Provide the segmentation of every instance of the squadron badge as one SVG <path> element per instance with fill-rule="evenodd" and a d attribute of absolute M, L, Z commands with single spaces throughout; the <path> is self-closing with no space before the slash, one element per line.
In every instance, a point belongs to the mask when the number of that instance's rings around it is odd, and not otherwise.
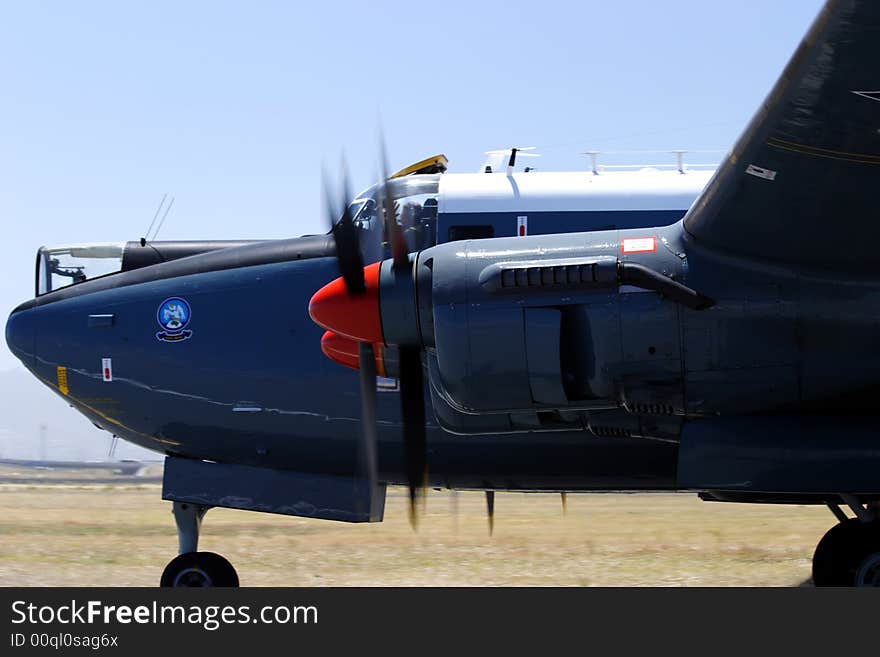
<path fill-rule="evenodd" d="M 179 342 L 189 339 L 192 335 L 192 331 L 186 328 L 191 318 L 191 312 L 189 304 L 181 298 L 173 297 L 164 301 L 159 307 L 157 313 L 157 321 L 163 330 L 155 334 L 158 340 L 166 342 Z"/>

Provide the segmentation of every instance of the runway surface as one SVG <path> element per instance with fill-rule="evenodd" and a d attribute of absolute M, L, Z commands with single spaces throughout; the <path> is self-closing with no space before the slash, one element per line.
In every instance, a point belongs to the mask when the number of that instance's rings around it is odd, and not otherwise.
<path fill-rule="evenodd" d="M 425 585 L 704 586 L 800 586 L 809 580 L 811 554 L 816 542 L 835 521 L 825 507 L 745 505 L 705 503 L 690 495 L 624 494 L 568 495 L 568 513 L 563 515 L 558 495 L 501 493 L 496 496 L 495 535 L 488 536 L 484 497 L 479 493 L 431 492 L 418 534 L 408 526 L 405 491 L 394 489 L 389 496 L 384 524 L 355 525 L 221 509 L 210 510 L 205 520 L 200 548 L 224 554 L 237 567 L 243 585 L 267 586 Z M 176 554 L 176 537 L 169 503 L 160 500 L 160 485 L 141 481 L 69 482 L 62 476 L 63 483 L 0 483 L 0 585 L 155 585 L 166 562 Z"/>

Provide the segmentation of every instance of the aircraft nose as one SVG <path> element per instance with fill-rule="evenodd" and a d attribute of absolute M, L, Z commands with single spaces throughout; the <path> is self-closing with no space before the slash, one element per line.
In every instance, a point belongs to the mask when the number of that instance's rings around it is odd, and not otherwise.
<path fill-rule="evenodd" d="M 17 308 L 10 315 L 6 324 L 6 341 L 10 351 L 26 365 L 32 365 L 35 355 L 35 343 L 36 335 L 33 310 Z"/>

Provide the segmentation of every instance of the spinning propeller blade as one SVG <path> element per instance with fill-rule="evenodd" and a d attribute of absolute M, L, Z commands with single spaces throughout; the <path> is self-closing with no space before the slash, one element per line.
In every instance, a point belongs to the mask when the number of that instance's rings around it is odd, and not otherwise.
<path fill-rule="evenodd" d="M 492 490 L 485 491 L 487 507 L 488 521 L 489 535 L 491 536 L 494 531 L 494 520 L 495 498 L 495 492 Z"/>
<path fill-rule="evenodd" d="M 410 503 L 410 521 L 413 528 L 417 527 L 419 498 L 425 494 L 427 483 L 427 442 L 425 425 L 426 417 L 423 370 L 420 346 L 399 345 L 399 371 L 401 411 L 403 421 L 405 454 Z M 380 161 L 382 180 L 379 189 L 386 230 L 393 256 L 393 272 L 396 277 L 413 276 L 413 265 L 409 257 L 405 238 L 397 221 L 396 208 L 389 187 L 387 155 L 384 138 L 380 130 Z"/>
<path fill-rule="evenodd" d="M 343 159 L 342 170 L 342 213 L 340 217 L 334 206 L 333 196 L 327 179 L 326 173 L 322 176 L 328 217 L 336 248 L 336 256 L 345 289 L 349 297 L 364 297 L 367 293 L 364 265 L 359 238 L 350 210 L 350 197 L 347 168 Z M 368 483 L 371 491 L 376 487 L 378 476 L 377 451 L 376 404 L 376 366 L 373 345 L 368 342 L 360 342 L 358 348 L 362 424 L 361 429 L 360 458 L 361 474 Z"/>
<path fill-rule="evenodd" d="M 376 366 L 374 349 L 372 343 L 362 342 L 358 344 L 360 367 L 360 383 L 362 426 L 362 455 L 362 471 L 363 475 L 370 485 L 370 491 L 377 484 L 378 476 L 378 465 L 377 448 L 378 442 L 376 416 Z"/>
<path fill-rule="evenodd" d="M 349 209 L 348 176 L 343 164 L 343 209 L 338 222 L 326 176 L 324 185 L 332 232 L 342 279 L 330 283 L 315 294 L 310 303 L 310 314 L 316 322 L 337 334 L 360 341 L 358 356 L 361 382 L 362 436 L 364 459 L 368 479 L 375 483 L 377 442 L 375 380 L 376 376 L 374 344 L 383 340 L 378 311 L 379 263 L 369 265 L 365 272 L 362 247 L 358 230 Z M 410 503 L 410 521 L 415 529 L 417 523 L 418 503 L 427 486 L 427 452 L 425 395 L 421 345 L 398 345 L 400 394 L 406 466 Z M 399 278 L 413 277 L 413 264 L 409 257 L 406 241 L 397 220 L 397 210 L 389 183 L 387 156 L 384 140 L 380 135 L 380 162 L 382 179 L 377 188 L 377 204 L 384 221 L 385 232 L 393 255 L 392 273 Z M 325 347 L 329 349 L 334 346 L 325 335 Z M 340 283 L 344 284 L 344 295 Z"/>
<path fill-rule="evenodd" d="M 349 207 L 350 200 L 348 192 L 348 182 L 347 167 L 343 163 L 343 192 L 342 213 L 340 218 L 338 211 L 334 211 L 334 204 L 326 173 L 323 177 L 328 217 L 332 234 L 336 245 L 336 255 L 340 271 L 345 283 L 346 288 L 351 295 L 359 295 L 365 293 L 365 286 L 363 270 L 364 265 L 357 233 Z"/>
<path fill-rule="evenodd" d="M 379 204 L 384 218 L 387 238 L 390 245 L 396 273 L 411 269 L 411 264 L 408 257 L 408 249 L 399 224 L 397 222 L 397 210 L 388 183 L 389 179 L 387 155 L 384 139 L 380 133 L 380 161 L 382 180 L 379 186 Z"/>
<path fill-rule="evenodd" d="M 417 514 L 419 498 L 424 495 L 427 484 L 427 447 L 425 423 L 426 415 L 424 400 L 424 386 L 421 353 L 419 347 L 401 346 L 399 350 L 399 366 L 401 409 L 403 422 L 406 465 L 410 502 L 410 521 L 414 528 L 417 526 Z"/>

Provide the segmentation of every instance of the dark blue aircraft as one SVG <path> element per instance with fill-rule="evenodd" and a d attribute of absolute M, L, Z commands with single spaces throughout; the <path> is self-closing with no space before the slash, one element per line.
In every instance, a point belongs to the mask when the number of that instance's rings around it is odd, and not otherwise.
<path fill-rule="evenodd" d="M 36 298 L 15 309 L 7 324 L 7 343 L 29 369 L 103 429 L 166 454 L 163 497 L 174 502 L 181 553 L 162 574 L 163 585 L 235 585 L 238 577 L 225 558 L 197 550 L 199 523 L 208 507 L 221 506 L 350 521 L 381 521 L 386 484 L 408 484 L 414 504 L 425 485 L 486 490 L 491 509 L 493 491 L 692 490 L 713 501 L 827 504 L 839 520 L 817 546 L 812 570 L 816 585 L 880 585 L 880 440 L 876 435 L 880 359 L 875 348 L 880 292 L 875 249 L 880 237 L 873 200 L 880 156 L 880 4 L 864 0 L 829 1 L 762 107 L 693 206 L 665 188 L 657 199 L 624 207 L 603 175 L 577 174 L 579 182 L 539 173 L 489 173 L 456 180 L 439 158 L 390 178 L 348 203 L 329 235 L 251 244 L 138 244 L 39 251 Z M 117 272 L 94 277 L 85 264 L 90 248 L 94 259 L 118 260 Z"/>
<path fill-rule="evenodd" d="M 27 368 L 101 428 L 130 441 L 167 454 L 163 496 L 173 501 L 184 555 L 166 570 L 166 583 L 234 582 L 232 569 L 213 556 L 196 553 L 198 520 L 205 507 L 220 506 L 349 521 L 382 520 L 385 483 L 407 483 L 402 448 L 398 378 L 390 371 L 375 381 L 380 438 L 381 491 L 359 484 L 360 389 L 357 375 L 337 363 L 359 367 L 356 342 L 336 339 L 337 350 L 353 347 L 353 360 L 331 350 L 332 340 L 323 339 L 323 347 L 337 362 L 323 357 L 322 330 L 310 320 L 306 308 L 315 291 L 339 274 L 333 234 L 263 242 L 157 242 L 43 247 L 36 258 L 36 297 L 15 310 L 7 323 L 7 343 Z M 398 204 L 402 231 L 413 250 L 470 238 L 552 233 L 670 223 L 681 218 L 710 177 L 708 171 L 662 171 L 587 173 L 445 174 L 446 159 L 438 155 L 395 174 L 388 185 Z M 672 488 L 675 447 L 609 438 L 584 440 L 583 427 L 541 438 L 543 452 L 536 457 L 530 435 L 527 418 L 479 442 L 442 430 L 431 418 L 431 485 L 470 489 L 567 490 Z M 384 247 L 371 239 L 382 232 L 375 185 L 348 204 L 370 261 L 382 258 Z"/>

